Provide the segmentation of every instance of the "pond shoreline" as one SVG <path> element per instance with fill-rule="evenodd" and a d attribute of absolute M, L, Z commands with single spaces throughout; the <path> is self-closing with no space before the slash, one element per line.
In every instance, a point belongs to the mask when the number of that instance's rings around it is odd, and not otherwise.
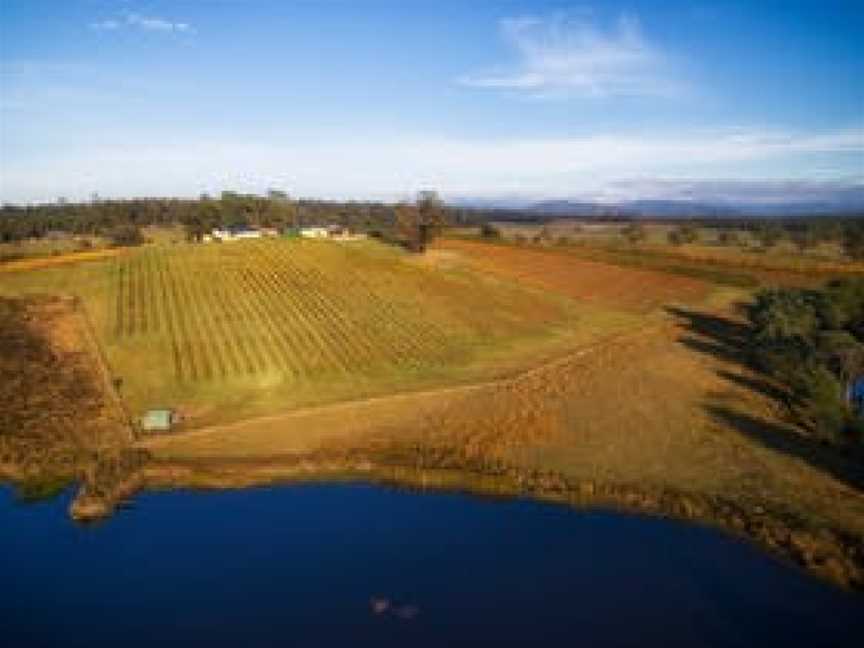
<path fill-rule="evenodd" d="M 693 492 L 628 484 L 569 479 L 555 473 L 468 461 L 441 451 L 432 462 L 426 452 L 422 462 L 401 452 L 383 453 L 351 452 L 347 453 L 321 452 L 268 461 L 229 461 L 211 462 L 150 459 L 146 452 L 138 450 L 124 453 L 90 471 L 69 509 L 70 516 L 78 522 L 94 522 L 111 515 L 117 507 L 140 491 L 179 488 L 208 489 L 232 489 L 268 485 L 317 482 L 365 482 L 420 490 L 447 491 L 504 498 L 523 497 L 581 508 L 605 508 L 664 517 L 711 526 L 754 544 L 775 556 L 788 561 L 823 579 L 849 590 L 864 591 L 864 540 L 836 529 L 814 528 L 786 511 L 777 511 L 757 502 L 742 502 Z"/>

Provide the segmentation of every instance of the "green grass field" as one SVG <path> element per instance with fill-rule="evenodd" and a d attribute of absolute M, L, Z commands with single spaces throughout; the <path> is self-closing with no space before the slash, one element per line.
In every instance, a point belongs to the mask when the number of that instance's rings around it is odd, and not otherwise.
<path fill-rule="evenodd" d="M 543 350 L 573 341 L 574 321 L 584 322 L 583 336 L 594 328 L 608 334 L 627 319 L 576 307 L 569 301 L 461 270 L 427 266 L 402 252 L 371 241 L 346 244 L 297 240 L 277 240 L 207 245 L 150 245 L 107 260 L 3 275 L 0 279 L 0 294 L 77 294 L 83 301 L 113 373 L 122 382 L 121 393 L 134 413 L 153 406 L 177 407 L 190 416 L 190 425 L 196 426 L 307 405 L 481 378 L 517 357 L 536 358 Z"/>

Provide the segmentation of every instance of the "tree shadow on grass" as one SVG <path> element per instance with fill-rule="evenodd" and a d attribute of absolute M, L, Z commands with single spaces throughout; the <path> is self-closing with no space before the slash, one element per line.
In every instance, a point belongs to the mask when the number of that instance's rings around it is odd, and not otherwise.
<path fill-rule="evenodd" d="M 734 346 L 747 343 L 750 337 L 750 326 L 744 322 L 716 314 L 697 311 L 680 307 L 669 306 L 666 311 L 677 318 L 683 323 L 695 334 L 715 340 L 724 344 Z"/>
<path fill-rule="evenodd" d="M 746 365 L 746 358 L 742 357 L 742 352 L 727 344 L 703 338 L 688 335 L 679 338 L 678 342 L 689 349 L 699 353 L 712 356 L 725 362 Z"/>
<path fill-rule="evenodd" d="M 667 311 L 677 319 L 679 323 L 686 327 L 689 334 L 678 341 L 696 351 L 714 356 L 750 368 L 749 353 L 751 342 L 751 333 L 748 325 L 723 316 L 675 307 L 668 307 Z"/>
<path fill-rule="evenodd" d="M 785 403 L 789 397 L 789 393 L 784 389 L 773 382 L 755 375 L 744 374 L 740 374 L 725 370 L 717 370 L 717 375 L 727 381 L 761 394 L 781 403 Z"/>
<path fill-rule="evenodd" d="M 803 460 L 857 490 L 864 491 L 864 466 L 860 456 L 849 455 L 839 452 L 835 448 L 823 445 L 794 431 L 787 426 L 759 418 L 727 407 L 710 404 L 705 407 L 710 416 L 719 423 L 768 448 Z"/>
<path fill-rule="evenodd" d="M 750 327 L 746 323 L 711 313 L 706 313 L 680 308 L 668 308 L 668 310 L 688 332 L 678 340 L 686 348 L 710 356 L 728 364 L 728 368 L 718 368 L 716 372 L 718 376 L 730 383 L 770 398 L 779 405 L 786 406 L 790 395 L 786 387 L 759 371 L 752 361 L 753 340 Z M 859 450 L 846 451 L 836 447 L 827 446 L 790 424 L 769 421 L 714 403 L 705 406 L 707 412 L 716 421 L 769 448 L 803 460 L 856 489 L 864 490 L 864 458 Z"/>

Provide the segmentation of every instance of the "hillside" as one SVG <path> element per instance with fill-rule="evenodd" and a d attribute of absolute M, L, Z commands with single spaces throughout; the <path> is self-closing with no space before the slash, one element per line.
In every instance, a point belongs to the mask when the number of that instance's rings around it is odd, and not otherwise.
<path fill-rule="evenodd" d="M 373 242 L 348 244 L 289 240 L 229 244 L 147 246 L 104 260 L 3 275 L 0 290 L 8 294 L 52 293 L 80 296 L 97 332 L 118 389 L 133 413 L 155 406 L 178 408 L 189 427 L 311 404 L 347 399 L 479 377 L 513 355 L 542 356 L 544 343 L 559 344 L 571 333 L 565 330 L 578 317 L 590 321 L 593 313 L 557 298 L 463 271 L 423 265 L 396 249 Z"/>

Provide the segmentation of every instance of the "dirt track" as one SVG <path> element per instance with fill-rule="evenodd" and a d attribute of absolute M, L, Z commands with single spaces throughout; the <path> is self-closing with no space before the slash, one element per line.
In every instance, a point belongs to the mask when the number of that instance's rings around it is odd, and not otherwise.
<path fill-rule="evenodd" d="M 393 427 L 419 426 L 425 420 L 440 414 L 443 406 L 470 397 L 482 397 L 494 392 L 509 392 L 514 386 L 554 370 L 600 350 L 613 341 L 607 340 L 600 343 L 589 345 L 543 365 L 508 377 L 473 384 L 377 397 L 303 409 L 168 435 L 147 437 L 138 442 L 138 446 L 165 456 L 225 457 L 230 456 L 269 458 L 280 455 L 300 453 L 316 449 L 323 443 L 337 440 L 357 442 L 377 430 Z M 615 337 L 616 341 L 646 335 L 646 330 L 635 334 Z"/>

